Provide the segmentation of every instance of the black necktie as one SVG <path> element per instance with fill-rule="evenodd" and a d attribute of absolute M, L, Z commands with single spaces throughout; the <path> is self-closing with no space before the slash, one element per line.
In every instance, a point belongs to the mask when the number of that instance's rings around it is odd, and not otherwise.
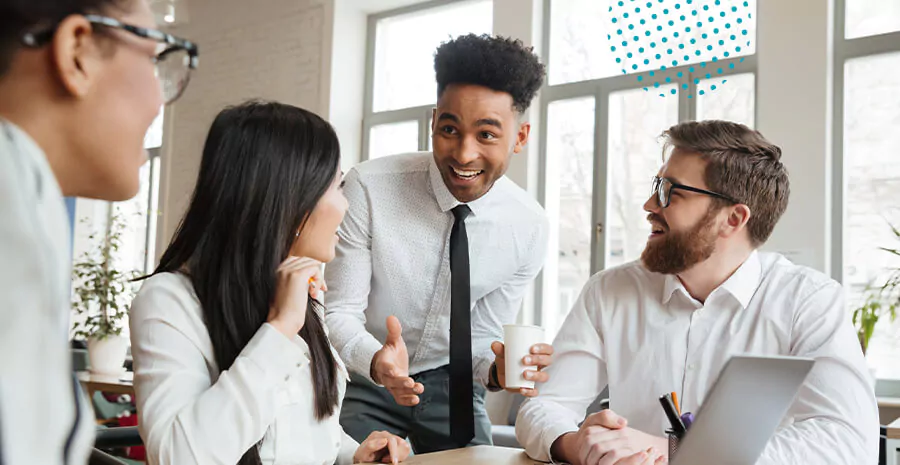
<path fill-rule="evenodd" d="M 471 211 L 468 206 L 463 204 L 452 209 L 455 218 L 450 237 L 451 301 L 450 340 L 450 373 L 449 384 L 450 406 L 450 427 L 451 439 L 460 447 L 466 446 L 474 436 L 472 352 L 471 343 L 471 314 L 468 240 L 464 220 Z"/>

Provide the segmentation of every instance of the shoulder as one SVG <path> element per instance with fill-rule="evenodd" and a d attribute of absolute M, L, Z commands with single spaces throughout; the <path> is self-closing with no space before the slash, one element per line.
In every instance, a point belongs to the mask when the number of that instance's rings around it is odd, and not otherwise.
<path fill-rule="evenodd" d="M 510 219 L 518 224 L 527 223 L 539 226 L 543 229 L 547 229 L 549 225 L 545 211 L 538 201 L 527 192 L 507 177 L 504 176 L 496 181 L 492 189 L 496 190 L 495 195 L 499 196 L 499 201 L 496 203 L 497 207 L 502 209 L 507 212 Z"/>
<path fill-rule="evenodd" d="M 431 152 L 413 152 L 369 160 L 356 165 L 352 170 L 361 179 L 376 179 L 394 175 L 403 175 L 419 173 L 427 173 L 428 169 L 428 164 L 431 158 Z"/>
<path fill-rule="evenodd" d="M 665 279 L 665 275 L 648 271 L 639 260 L 637 260 L 598 272 L 592 276 L 585 285 L 584 293 L 592 299 L 598 302 L 609 302 L 625 300 L 636 303 L 647 295 L 662 296 Z"/>
<path fill-rule="evenodd" d="M 763 281 L 769 289 L 794 296 L 798 303 L 806 300 L 810 297 L 821 292 L 841 293 L 841 287 L 838 282 L 821 272 L 806 266 L 795 264 L 780 254 L 771 252 L 758 252 L 762 270 Z"/>
<path fill-rule="evenodd" d="M 153 275 L 145 280 L 131 306 L 131 317 L 133 321 L 152 319 L 170 320 L 195 323 L 200 322 L 202 325 L 202 310 L 190 280 L 187 276 L 181 273 L 166 272 Z"/>

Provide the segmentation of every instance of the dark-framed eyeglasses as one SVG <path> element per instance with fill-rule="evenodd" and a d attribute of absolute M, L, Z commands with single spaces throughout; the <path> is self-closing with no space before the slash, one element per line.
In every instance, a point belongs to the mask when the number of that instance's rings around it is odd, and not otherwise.
<path fill-rule="evenodd" d="M 661 208 L 667 208 L 670 203 L 671 192 L 676 189 L 679 189 L 706 195 L 722 199 L 735 204 L 740 203 L 732 198 L 723 194 L 681 184 L 675 183 L 665 178 L 654 176 L 652 186 L 651 195 L 655 195 Z"/>
<path fill-rule="evenodd" d="M 173 36 L 160 30 L 131 25 L 109 17 L 88 14 L 83 17 L 93 24 L 123 30 L 135 35 L 158 42 L 158 52 L 153 59 L 156 69 L 156 75 L 160 83 L 163 97 L 166 104 L 173 102 L 183 93 L 190 80 L 191 72 L 198 68 L 198 58 L 199 54 L 197 45 L 190 41 Z M 24 34 L 21 39 L 22 43 L 28 47 L 35 48 L 43 46 L 52 39 L 56 26 L 48 29 Z"/>

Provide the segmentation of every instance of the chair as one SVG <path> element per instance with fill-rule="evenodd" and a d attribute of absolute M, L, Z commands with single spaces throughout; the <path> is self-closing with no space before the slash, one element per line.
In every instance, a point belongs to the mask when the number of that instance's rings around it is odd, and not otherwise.
<path fill-rule="evenodd" d="M 98 428 L 96 431 L 96 437 L 93 450 L 89 459 L 88 465 L 127 465 L 134 463 L 125 459 L 113 456 L 104 451 L 110 449 L 142 445 L 143 443 L 136 426 L 131 426 L 127 427 Z"/>

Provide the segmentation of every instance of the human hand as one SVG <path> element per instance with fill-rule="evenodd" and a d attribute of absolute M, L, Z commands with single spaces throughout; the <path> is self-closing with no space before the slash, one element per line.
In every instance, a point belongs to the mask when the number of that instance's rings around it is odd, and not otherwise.
<path fill-rule="evenodd" d="M 525 379 L 539 383 L 545 382 L 549 379 L 549 375 L 541 370 L 552 364 L 552 357 L 554 350 L 552 346 L 548 344 L 539 343 L 532 346 L 529 351 L 529 355 L 525 356 L 522 363 L 528 366 L 535 366 L 537 370 L 525 370 L 524 375 Z M 511 392 L 517 392 L 527 397 L 534 397 L 538 395 L 538 389 L 522 388 L 506 388 L 506 379 L 505 348 L 504 344 L 498 341 L 494 341 L 490 346 L 495 355 L 495 359 L 494 363 L 496 366 L 498 381 L 501 387 Z"/>
<path fill-rule="evenodd" d="M 353 463 L 379 462 L 396 464 L 406 459 L 410 454 L 410 448 L 408 443 L 401 438 L 385 431 L 375 431 L 368 436 L 366 440 L 361 443 L 353 457 Z"/>
<path fill-rule="evenodd" d="M 394 316 L 389 316 L 386 321 L 388 333 L 384 346 L 373 357 L 370 370 L 372 379 L 377 383 L 383 385 L 392 395 L 398 404 L 404 406 L 413 406 L 418 404 L 419 400 L 418 394 L 424 393 L 424 386 L 420 383 L 416 383 L 409 375 L 409 361 L 407 348 L 402 338 L 402 328 L 399 320 Z"/>

